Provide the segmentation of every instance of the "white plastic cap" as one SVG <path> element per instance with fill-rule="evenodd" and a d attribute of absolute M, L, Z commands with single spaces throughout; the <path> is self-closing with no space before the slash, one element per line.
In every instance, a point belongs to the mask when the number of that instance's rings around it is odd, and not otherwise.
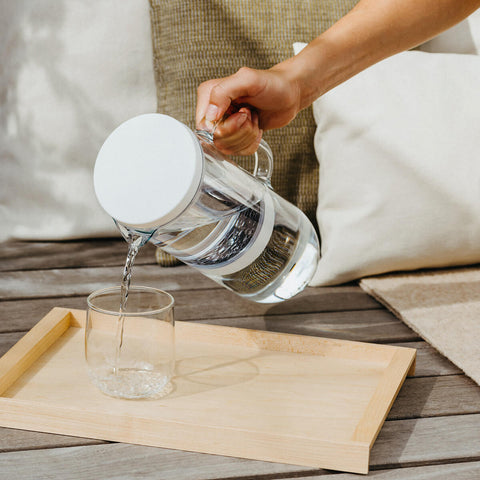
<path fill-rule="evenodd" d="M 203 153 L 195 134 L 181 122 L 162 114 L 145 114 L 133 118 L 123 123 L 112 132 L 99 151 L 94 170 L 94 187 L 99 202 L 106 212 L 116 220 L 129 226 L 143 229 L 154 228 L 167 223 L 179 215 L 189 204 L 195 195 L 200 184 L 203 171 Z"/>

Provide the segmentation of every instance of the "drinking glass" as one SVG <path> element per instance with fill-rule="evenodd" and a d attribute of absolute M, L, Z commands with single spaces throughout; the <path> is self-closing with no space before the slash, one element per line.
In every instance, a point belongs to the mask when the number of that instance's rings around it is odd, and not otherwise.
<path fill-rule="evenodd" d="M 103 393 L 115 397 L 133 399 L 164 396 L 171 391 L 171 380 L 173 373 L 175 360 L 173 298 L 169 293 L 149 287 L 137 286 L 130 286 L 125 309 L 121 309 L 121 286 L 94 291 L 87 299 L 88 304 L 85 337 L 85 353 L 88 371 L 91 380 Z"/>

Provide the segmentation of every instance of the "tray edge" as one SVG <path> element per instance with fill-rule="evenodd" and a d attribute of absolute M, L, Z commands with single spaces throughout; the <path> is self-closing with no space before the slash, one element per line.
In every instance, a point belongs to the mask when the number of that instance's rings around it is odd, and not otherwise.
<path fill-rule="evenodd" d="M 44 352 L 48 350 L 53 343 L 70 327 L 72 315 L 69 309 L 57 307 L 55 307 L 45 316 L 0 358 L 0 395 L 2 395 Z"/>

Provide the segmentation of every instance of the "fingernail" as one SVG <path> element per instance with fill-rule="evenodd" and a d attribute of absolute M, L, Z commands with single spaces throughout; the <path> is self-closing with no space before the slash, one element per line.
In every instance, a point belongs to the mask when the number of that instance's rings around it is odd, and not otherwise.
<path fill-rule="evenodd" d="M 218 107 L 216 105 L 210 104 L 207 108 L 205 116 L 206 121 L 211 122 L 213 122 L 217 120 L 218 111 Z"/>
<path fill-rule="evenodd" d="M 238 117 L 237 122 L 237 128 L 241 127 L 246 121 L 248 117 L 246 113 L 243 113 Z"/>
<path fill-rule="evenodd" d="M 251 110 L 245 107 L 242 107 L 239 111 L 239 113 L 242 113 L 248 116 L 247 117 L 250 121 L 252 118 L 252 114 Z"/>

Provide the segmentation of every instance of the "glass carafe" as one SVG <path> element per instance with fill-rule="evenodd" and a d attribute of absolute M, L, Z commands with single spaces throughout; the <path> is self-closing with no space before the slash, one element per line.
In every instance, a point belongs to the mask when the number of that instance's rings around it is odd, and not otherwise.
<path fill-rule="evenodd" d="M 273 161 L 270 148 L 263 140 L 256 155 L 256 165 L 253 175 L 241 168 L 215 148 L 212 134 L 207 132 L 195 132 L 171 117 L 160 114 L 146 114 L 129 120 L 121 125 L 107 138 L 98 155 L 94 175 L 95 190 L 100 203 L 113 218 L 124 235 L 139 234 L 183 262 L 241 296 L 257 302 L 272 303 L 283 301 L 303 290 L 315 272 L 319 257 L 318 239 L 312 224 L 299 209 L 275 193 L 270 185 Z"/>

